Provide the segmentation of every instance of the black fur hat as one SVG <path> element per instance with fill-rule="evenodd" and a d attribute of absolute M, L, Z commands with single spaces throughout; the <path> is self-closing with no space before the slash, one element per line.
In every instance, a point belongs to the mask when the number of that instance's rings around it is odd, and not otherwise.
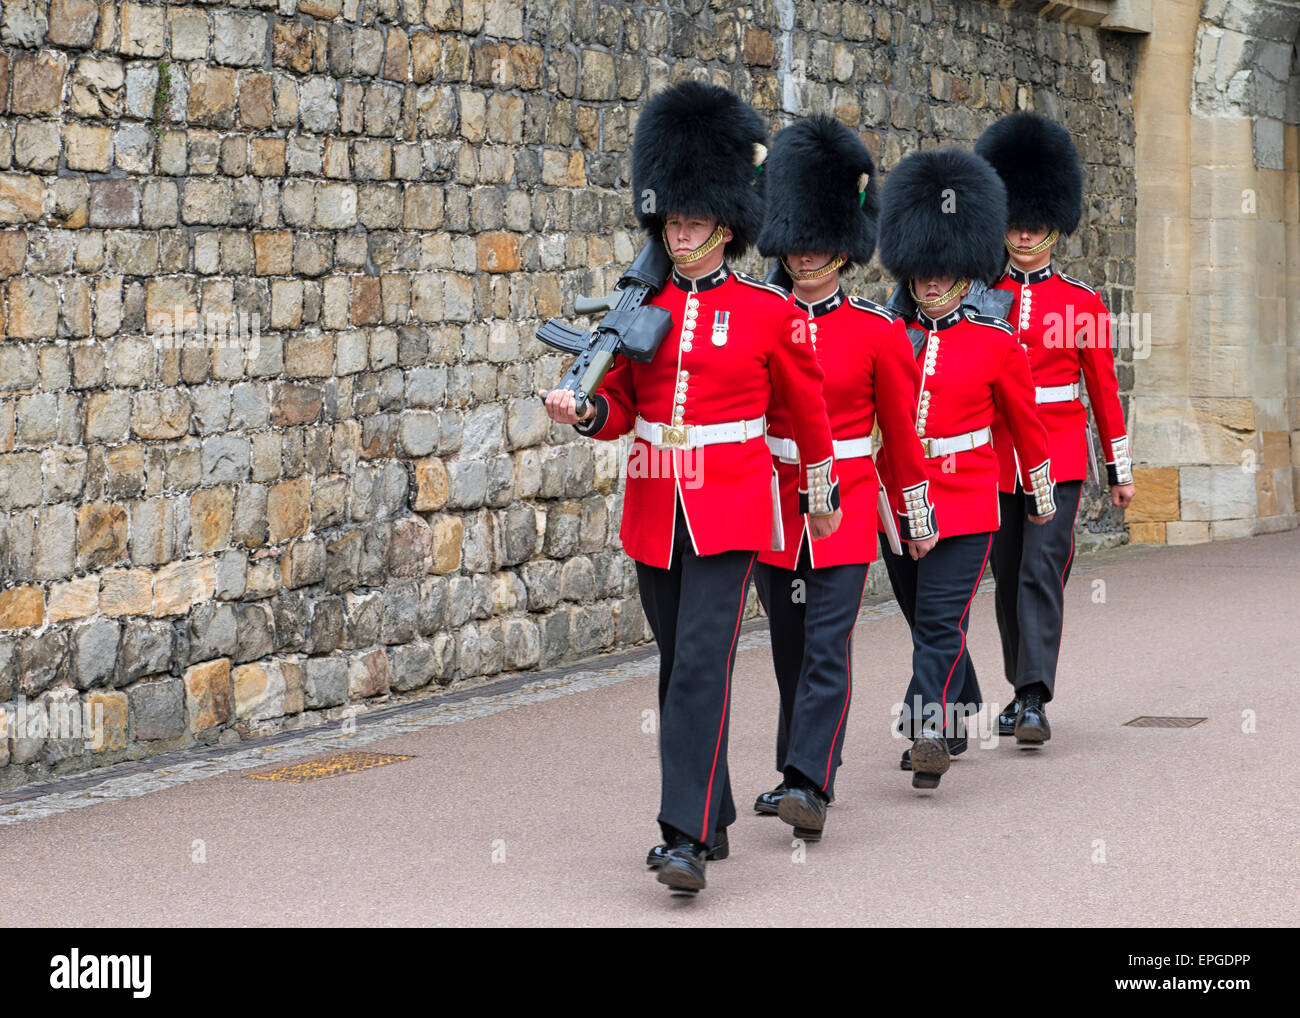
<path fill-rule="evenodd" d="M 1058 123 L 1040 115 L 1022 111 L 1000 118 L 984 131 L 975 145 L 975 152 L 988 160 L 1002 179 L 1007 190 L 1008 226 L 1048 227 L 1067 235 L 1077 228 L 1083 212 L 1083 173 L 1078 153 L 1067 129 Z"/>
<path fill-rule="evenodd" d="M 652 236 L 660 236 L 669 212 L 713 217 L 731 229 L 734 238 L 727 246 L 728 256 L 740 255 L 755 241 L 762 223 L 763 201 L 759 170 L 766 152 L 766 130 L 759 114 L 732 92 L 719 86 L 687 80 L 658 93 L 649 100 L 636 125 L 632 156 L 632 180 L 637 219 Z"/>
<path fill-rule="evenodd" d="M 905 157 L 886 179 L 882 189 L 879 227 L 880 259 L 885 268 L 900 282 L 929 275 L 948 276 L 992 283 L 1002 274 L 1005 258 L 1006 200 L 1004 184 L 987 161 L 957 147 L 915 152 Z"/>
<path fill-rule="evenodd" d="M 819 114 L 795 122 L 776 135 L 765 167 L 766 215 L 757 244 L 762 255 L 781 257 L 796 252 L 847 253 L 849 263 L 868 263 L 875 252 L 879 203 L 874 161 L 854 131 L 831 116 Z"/>

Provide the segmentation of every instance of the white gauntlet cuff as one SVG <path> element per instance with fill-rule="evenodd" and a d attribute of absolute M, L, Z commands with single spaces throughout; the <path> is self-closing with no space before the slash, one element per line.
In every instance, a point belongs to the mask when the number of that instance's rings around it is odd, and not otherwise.
<path fill-rule="evenodd" d="M 899 513 L 901 522 L 900 531 L 901 536 L 908 540 L 923 540 L 935 536 L 937 532 L 933 507 L 928 498 L 928 480 L 916 485 L 902 489 L 903 501 L 903 512 Z"/>
<path fill-rule="evenodd" d="M 800 492 L 801 511 L 816 516 L 828 516 L 833 514 L 840 504 L 838 482 L 830 480 L 833 467 L 833 458 L 828 458 L 819 463 L 808 465 L 807 471 L 809 490 Z"/>
<path fill-rule="evenodd" d="M 1112 486 L 1129 484 L 1133 483 L 1132 470 L 1132 463 L 1129 452 L 1129 443 L 1127 435 L 1111 441 L 1112 458 L 1106 463 L 1108 478 L 1108 484 Z"/>
<path fill-rule="evenodd" d="M 1032 490 L 1026 493 L 1030 498 L 1033 508 L 1032 515 L 1039 516 L 1046 516 L 1055 512 L 1054 490 L 1055 486 L 1051 476 L 1050 458 L 1039 465 L 1029 470 Z"/>

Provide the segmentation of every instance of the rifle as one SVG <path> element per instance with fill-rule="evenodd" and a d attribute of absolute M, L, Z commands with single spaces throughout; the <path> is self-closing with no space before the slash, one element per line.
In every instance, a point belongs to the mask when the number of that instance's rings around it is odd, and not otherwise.
<path fill-rule="evenodd" d="M 657 238 L 649 240 L 617 282 L 614 292 L 603 298 L 578 297 L 575 301 L 575 313 L 582 315 L 605 311 L 604 316 L 594 330 L 587 333 L 552 318 L 536 331 L 537 338 L 552 347 L 577 356 L 558 387 L 575 392 L 575 412 L 585 414 L 589 396 L 599 386 L 619 353 L 637 362 L 649 362 L 673 325 L 671 313 L 666 309 L 643 304 L 661 289 L 670 274 L 671 262 L 663 243 Z"/>

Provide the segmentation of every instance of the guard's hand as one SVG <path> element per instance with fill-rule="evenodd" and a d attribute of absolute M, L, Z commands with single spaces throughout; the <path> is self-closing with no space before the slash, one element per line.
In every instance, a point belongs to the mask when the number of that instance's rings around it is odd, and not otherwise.
<path fill-rule="evenodd" d="M 1112 505 L 1122 509 L 1127 508 L 1135 495 L 1135 485 L 1131 483 L 1128 484 L 1116 485 L 1110 487 Z"/>
<path fill-rule="evenodd" d="M 1054 510 L 1053 512 L 1046 515 L 1040 516 L 1029 515 L 1028 518 L 1031 523 L 1038 525 L 1044 525 L 1052 520 L 1055 514 Z"/>
<path fill-rule="evenodd" d="M 819 540 L 828 537 L 836 531 L 842 520 L 842 510 L 837 508 L 830 516 L 809 516 L 809 527 L 812 540 Z"/>
<path fill-rule="evenodd" d="M 585 414 L 580 417 L 575 413 L 576 396 L 570 389 L 558 388 L 548 392 L 544 390 L 538 390 L 538 395 L 544 399 L 548 415 L 551 419 L 560 423 L 572 425 L 592 419 L 596 411 L 592 401 L 588 400 Z"/>
<path fill-rule="evenodd" d="M 910 555 L 913 560 L 918 560 L 924 557 L 928 552 L 934 548 L 937 543 L 938 535 L 922 540 L 912 540 L 908 542 L 908 550 Z"/>

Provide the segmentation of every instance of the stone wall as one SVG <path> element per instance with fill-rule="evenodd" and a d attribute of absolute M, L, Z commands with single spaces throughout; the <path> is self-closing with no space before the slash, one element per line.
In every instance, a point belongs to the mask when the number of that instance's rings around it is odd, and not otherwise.
<path fill-rule="evenodd" d="M 1137 303 L 1156 323 L 1150 357 L 1141 362 L 1133 389 L 1133 444 L 1138 495 L 1128 513 L 1134 542 L 1183 544 L 1295 528 L 1300 450 L 1300 226 L 1300 68 L 1295 47 L 1300 27 L 1300 4 L 1292 0 L 1174 0 L 1156 6 L 1156 24 L 1142 60 L 1135 100 L 1139 130 Z"/>
<path fill-rule="evenodd" d="M 1062 252 L 1070 272 L 1102 284 L 1113 310 L 1132 306 L 1134 41 L 981 1 L 609 4 L 507 0 L 257 0 L 247 5 L 26 0 L 4 3 L 0 31 L 0 698 L 0 788 L 115 760 L 307 724 L 509 670 L 554 664 L 648 638 L 631 566 L 618 547 L 621 445 L 591 443 L 547 422 L 533 390 L 553 384 L 566 365 L 532 339 L 537 324 L 612 282 L 640 244 L 625 191 L 630 136 L 643 97 L 670 80 L 697 74 L 737 89 L 780 127 L 795 114 L 827 108 L 861 130 L 887 170 L 915 146 L 970 142 L 999 113 L 1033 107 L 1065 120 L 1088 161 L 1088 223 Z M 1121 521 L 1092 497 L 1082 525 L 1118 533 Z M 102 740 L 71 726 L 85 708 L 103 713 Z M 885 287 L 873 270 L 858 289 L 881 300 Z M 65 725 L 43 732 L 38 721 L 61 711 Z"/>

